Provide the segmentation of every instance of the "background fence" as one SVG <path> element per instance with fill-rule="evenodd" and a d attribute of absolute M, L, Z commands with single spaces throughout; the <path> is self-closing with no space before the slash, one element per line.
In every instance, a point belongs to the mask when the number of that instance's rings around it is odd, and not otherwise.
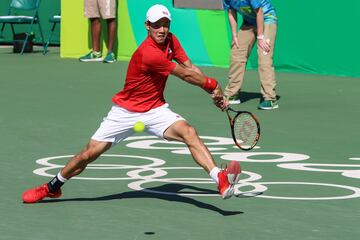
<path fill-rule="evenodd" d="M 354 0 L 348 1 L 346 5 L 339 5 L 339 1 L 331 0 L 311 0 L 293 1 L 271 0 L 276 9 L 279 21 L 274 60 L 276 71 L 289 71 L 342 76 L 360 77 L 360 62 L 358 58 L 360 51 L 357 45 L 360 34 L 358 30 L 359 21 L 355 13 L 351 13 L 351 9 L 360 9 L 360 1 Z M 192 61 L 199 65 L 208 65 L 224 67 L 228 67 L 231 38 L 226 12 L 219 10 L 210 10 L 174 8 L 172 0 L 118 0 L 118 34 L 116 52 L 119 60 L 128 60 L 133 52 L 146 36 L 144 25 L 146 11 L 152 4 L 159 3 L 166 5 L 172 13 L 173 19 L 171 30 L 177 35 Z M 77 58 L 91 49 L 91 43 L 89 39 L 89 31 L 88 22 L 83 13 L 83 0 L 62 0 L 61 49 L 61 56 Z M 40 12 L 43 27 L 46 36 L 50 27 L 48 23 L 48 17 L 57 13 L 59 5 L 58 1 L 43 0 Z M 247 68 L 257 68 L 256 54 L 251 55 Z M 0 12 L 5 14 L 9 1 L 4 0 L 0 2 Z M 59 33 L 53 39 L 59 38 Z M 8 27 L 7 34 L 11 33 Z"/>

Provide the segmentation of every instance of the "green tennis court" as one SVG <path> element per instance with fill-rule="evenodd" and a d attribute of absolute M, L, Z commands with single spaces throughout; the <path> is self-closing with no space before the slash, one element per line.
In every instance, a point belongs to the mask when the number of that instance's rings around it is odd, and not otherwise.
<path fill-rule="evenodd" d="M 25 205 L 20 201 L 23 190 L 48 181 L 64 165 L 70 155 L 77 153 L 86 143 L 110 108 L 112 95 L 122 88 L 126 72 L 127 62 L 118 62 L 114 64 L 84 64 L 75 59 L 60 59 L 58 49 L 53 47 L 46 57 L 40 52 L 21 56 L 11 53 L 11 48 L 0 48 L 1 71 L 0 92 L 1 109 L 0 120 L 1 171 L 0 178 L 1 202 L 0 239 L 88 239 L 277 239 L 337 239 L 357 239 L 360 235 L 358 226 L 360 202 L 360 157 L 358 140 L 360 111 L 358 100 L 359 78 L 353 78 L 277 72 L 279 102 L 280 108 L 273 111 L 261 111 L 256 109 L 259 99 L 259 82 L 257 72 L 248 70 L 245 80 L 243 103 L 236 108 L 254 112 L 260 119 L 262 135 L 258 147 L 249 152 L 243 152 L 233 146 L 226 116 L 214 106 L 205 92 L 173 77 L 168 80 L 166 98 L 174 111 L 182 115 L 196 128 L 218 163 L 234 159 L 239 160 L 244 172 L 238 187 L 239 196 L 223 201 L 217 194 L 216 185 L 211 182 L 207 174 L 196 165 L 184 145 L 164 141 L 145 134 L 137 134 L 115 147 L 95 162 L 82 174 L 68 182 L 63 188 L 63 196 L 59 199 L 49 199 L 36 204 Z M 227 68 L 201 67 L 205 73 L 218 79 L 226 85 Z"/>

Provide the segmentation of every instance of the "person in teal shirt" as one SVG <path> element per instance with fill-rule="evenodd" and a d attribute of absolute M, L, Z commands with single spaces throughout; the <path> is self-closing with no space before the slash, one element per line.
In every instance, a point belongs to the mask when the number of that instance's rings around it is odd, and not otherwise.
<path fill-rule="evenodd" d="M 240 92 L 242 85 L 246 66 L 248 58 L 255 43 L 257 40 L 258 67 L 261 83 L 261 92 L 262 96 L 258 108 L 264 110 L 275 109 L 279 107 L 277 101 L 275 89 L 276 85 L 275 74 L 273 64 L 273 52 L 277 29 L 277 18 L 275 10 L 269 0 L 224 0 L 223 4 L 224 9 L 228 11 L 228 17 L 232 33 L 231 53 L 229 75 L 229 81 L 224 92 L 230 104 L 236 104 L 240 103 Z M 238 32 L 238 20 L 237 16 L 238 12 L 243 18 L 242 24 Z"/>

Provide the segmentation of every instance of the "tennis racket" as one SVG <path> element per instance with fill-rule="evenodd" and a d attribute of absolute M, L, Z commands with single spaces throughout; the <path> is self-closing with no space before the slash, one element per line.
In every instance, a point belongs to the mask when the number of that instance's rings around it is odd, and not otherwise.
<path fill-rule="evenodd" d="M 250 150 L 255 147 L 260 137 L 260 125 L 258 120 L 255 115 L 247 111 L 237 111 L 232 109 L 229 106 L 226 110 L 227 116 L 230 123 L 232 136 L 235 143 L 239 148 L 246 151 Z M 229 111 L 230 111 L 236 114 L 233 118 L 230 115 Z"/>

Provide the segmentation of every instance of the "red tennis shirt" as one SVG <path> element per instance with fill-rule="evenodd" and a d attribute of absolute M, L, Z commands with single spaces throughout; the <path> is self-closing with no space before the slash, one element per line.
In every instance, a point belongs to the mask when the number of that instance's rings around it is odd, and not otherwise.
<path fill-rule="evenodd" d="M 177 65 L 172 61 L 173 59 L 179 63 L 183 63 L 188 60 L 188 57 L 177 39 L 173 34 L 169 33 L 165 41 L 165 45 L 158 45 L 149 35 L 133 54 L 129 63 L 124 88 L 113 97 L 112 100 L 115 104 L 132 112 L 145 112 L 163 105 L 165 101 L 163 94 L 168 76 Z"/>

